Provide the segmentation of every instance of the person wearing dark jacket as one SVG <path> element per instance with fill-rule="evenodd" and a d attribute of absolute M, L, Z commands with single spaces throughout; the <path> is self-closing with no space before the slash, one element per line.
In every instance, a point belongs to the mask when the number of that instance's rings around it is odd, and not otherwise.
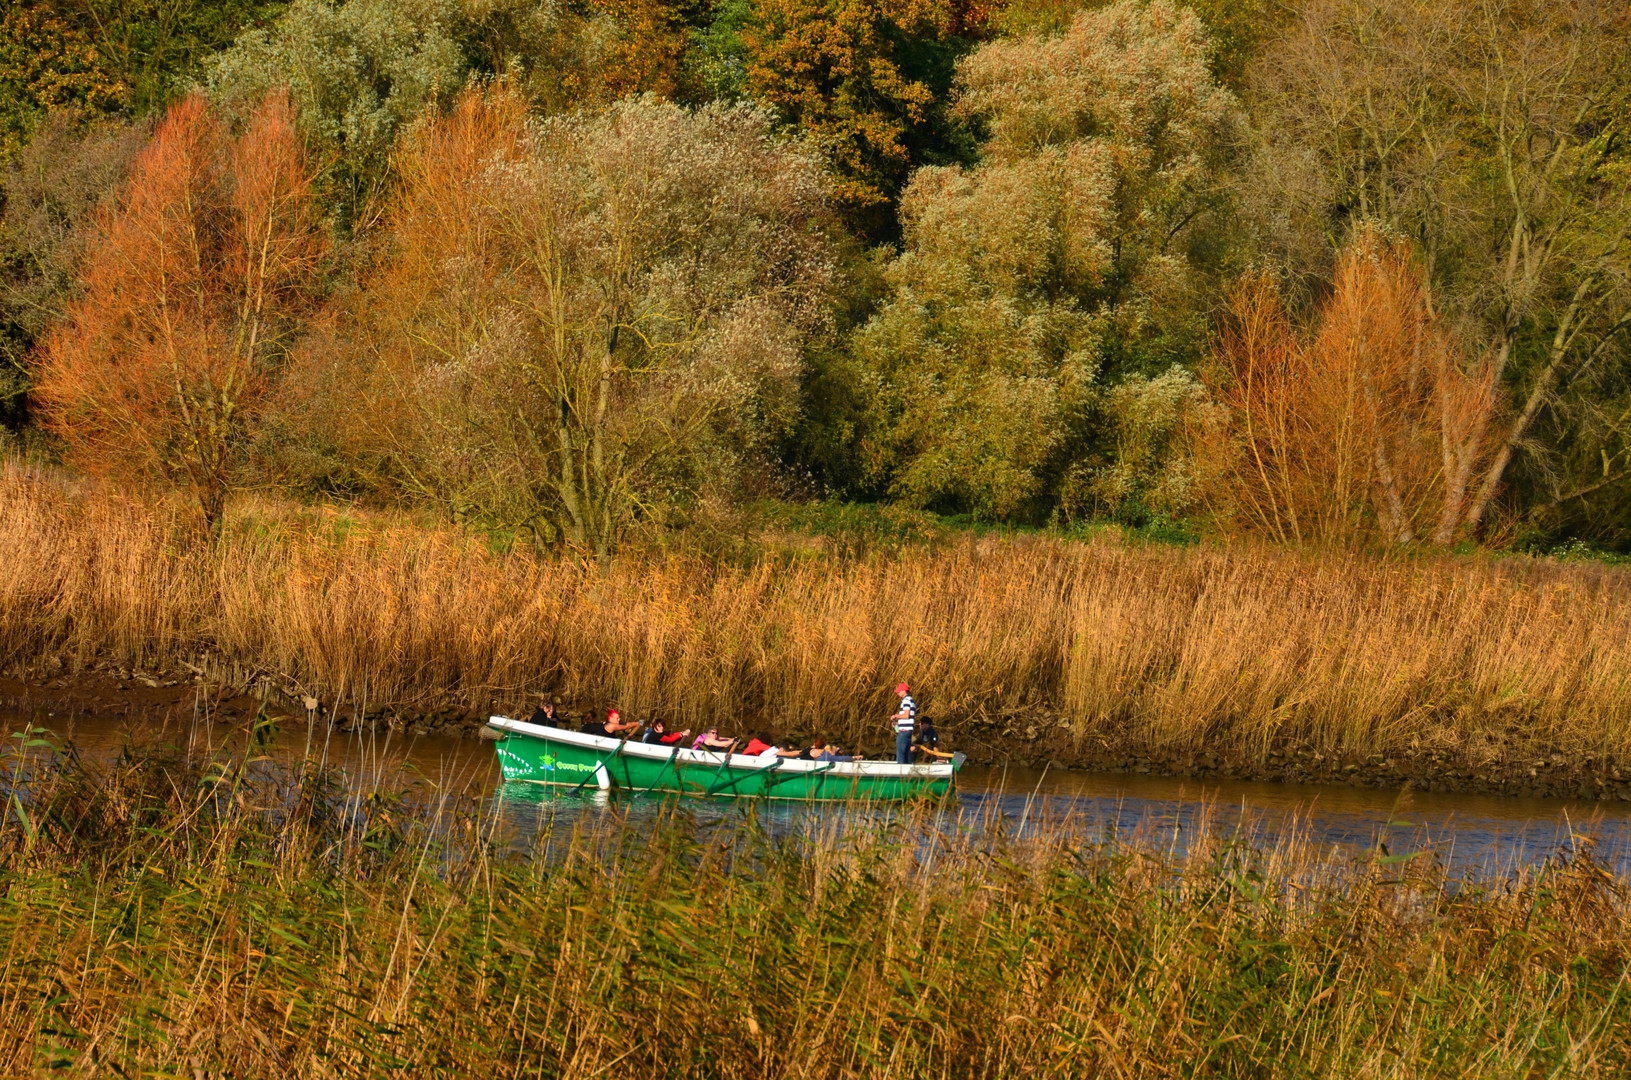
<path fill-rule="evenodd" d="M 819 762 L 847 762 L 861 759 L 856 756 L 843 754 L 841 748 L 834 746 L 828 746 L 822 738 L 816 738 L 810 747 L 800 752 L 799 757 L 803 759 Z"/>
<path fill-rule="evenodd" d="M 528 722 L 535 725 L 554 727 L 560 726 L 556 711 L 556 706 L 552 701 L 544 700 L 534 711 L 531 715 Z"/>
<path fill-rule="evenodd" d="M 621 722 L 619 710 L 615 709 L 608 709 L 604 721 L 597 721 L 594 709 L 588 713 L 582 728 L 584 733 L 616 738 L 627 732 L 635 731 L 640 727 L 639 723 L 633 721 L 626 723 Z"/>
<path fill-rule="evenodd" d="M 948 760 L 954 758 L 953 753 L 939 751 L 939 738 L 931 718 L 923 717 L 919 721 L 913 749 L 921 753 L 926 760 Z"/>
<path fill-rule="evenodd" d="M 691 729 L 675 732 L 669 732 L 663 719 L 657 718 L 652 721 L 642 736 L 642 741 L 649 744 L 668 745 L 672 746 L 678 744 L 691 735 Z"/>

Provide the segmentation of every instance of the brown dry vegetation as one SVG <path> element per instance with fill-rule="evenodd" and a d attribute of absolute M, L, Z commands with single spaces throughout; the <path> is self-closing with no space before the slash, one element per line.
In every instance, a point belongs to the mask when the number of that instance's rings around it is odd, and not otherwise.
<path fill-rule="evenodd" d="M 1199 447 L 1204 468 L 1217 474 L 1208 499 L 1221 519 L 1279 541 L 1339 543 L 1361 537 L 1403 544 L 1430 537 L 1436 546 L 1451 543 L 1464 521 L 1481 521 L 1493 491 L 1468 496 L 1477 470 L 1492 458 L 1486 440 L 1497 401 L 1490 357 L 1470 364 L 1432 311 L 1430 290 L 1404 244 L 1361 231 L 1339 257 L 1331 295 L 1319 306 L 1312 330 L 1300 335 L 1284 308 L 1278 286 L 1268 274 L 1248 275 L 1232 290 L 1214 351 L 1213 396 L 1227 418 L 1223 431 L 1209 432 Z"/>
<path fill-rule="evenodd" d="M 864 558 L 768 555 L 747 567 L 693 557 L 621 557 L 604 568 L 524 553 L 494 554 L 483 538 L 460 530 L 247 502 L 208 540 L 165 513 L 98 493 L 74 493 L 47 476 L 10 466 L 0 481 L 0 664 L 38 671 L 54 659 L 175 668 L 190 662 L 224 681 L 408 711 L 456 696 L 471 708 L 516 707 L 532 693 L 738 725 L 760 719 L 849 739 L 875 737 L 895 680 L 912 680 L 926 709 L 953 728 L 1021 708 L 1057 740 L 1156 752 L 1202 751 L 1250 761 L 1289 741 L 1349 755 L 1405 753 L 1425 747 L 1470 767 L 1533 751 L 1616 756 L 1631 753 L 1631 576 L 1615 568 L 1514 559 L 1393 559 L 1248 546 L 1178 549 L 1044 539 L 966 539 Z"/>

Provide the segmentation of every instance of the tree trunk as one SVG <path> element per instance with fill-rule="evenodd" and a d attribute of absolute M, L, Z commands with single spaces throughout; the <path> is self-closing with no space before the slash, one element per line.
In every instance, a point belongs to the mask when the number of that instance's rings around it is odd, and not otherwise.
<path fill-rule="evenodd" d="M 1416 539 L 1404 506 L 1395 475 L 1391 467 L 1384 440 L 1378 436 L 1375 452 L 1375 459 L 1385 507 L 1385 525 L 1391 541 L 1398 543 L 1409 543 Z"/>
<path fill-rule="evenodd" d="M 1448 434 L 1443 436 L 1444 486 L 1440 516 L 1432 535 L 1434 545 L 1446 546 L 1452 542 L 1460 522 L 1477 446 L 1481 439 L 1481 433 L 1471 447 L 1463 447 L 1459 452 L 1452 452 Z"/>
<path fill-rule="evenodd" d="M 1460 525 L 1474 468 L 1483 448 L 1494 406 L 1494 358 L 1486 358 L 1472 385 L 1476 394 L 1470 419 L 1457 395 L 1468 385 L 1469 377 L 1448 355 L 1440 353 L 1436 359 L 1434 374 L 1439 412 L 1439 426 L 1443 488 L 1439 519 L 1432 534 L 1432 542 L 1443 547 L 1452 542 Z"/>
<path fill-rule="evenodd" d="M 1570 303 L 1559 322 L 1548 351 L 1547 365 L 1535 382 L 1518 415 L 1511 424 L 1468 512 L 1467 525 L 1476 532 L 1481 530 L 1519 445 L 1550 400 L 1554 389 L 1562 376 L 1569 349 L 1578 330 L 1575 320 L 1592 283 L 1589 277 L 1580 282 Z M 1502 346 L 1502 356 L 1508 355 L 1515 326 Z"/>
<path fill-rule="evenodd" d="M 588 434 L 589 450 L 587 465 L 588 511 L 590 533 L 588 540 L 596 557 L 604 564 L 608 561 L 614 540 L 616 514 L 607 463 L 606 428 L 610 411 L 615 369 L 614 356 L 618 338 L 618 330 L 615 324 L 604 339 L 604 350 L 600 358 L 595 403 Z"/>
<path fill-rule="evenodd" d="M 580 493 L 576 475 L 577 463 L 571 428 L 571 406 L 567 396 L 563 391 L 558 398 L 558 440 L 560 451 L 558 490 L 568 518 L 566 533 L 570 543 L 582 547 L 585 537 L 585 524 Z"/>

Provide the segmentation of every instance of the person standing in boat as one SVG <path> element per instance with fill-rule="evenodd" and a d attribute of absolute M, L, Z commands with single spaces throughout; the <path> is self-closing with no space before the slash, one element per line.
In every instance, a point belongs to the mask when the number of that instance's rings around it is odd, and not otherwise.
<path fill-rule="evenodd" d="M 913 739 L 916 719 L 917 707 L 906 682 L 902 682 L 894 689 L 900 699 L 898 710 L 891 718 L 896 736 L 896 764 L 910 764 Z"/>
<path fill-rule="evenodd" d="M 544 698 L 530 717 L 528 722 L 535 725 L 554 727 L 560 727 L 554 702 Z"/>

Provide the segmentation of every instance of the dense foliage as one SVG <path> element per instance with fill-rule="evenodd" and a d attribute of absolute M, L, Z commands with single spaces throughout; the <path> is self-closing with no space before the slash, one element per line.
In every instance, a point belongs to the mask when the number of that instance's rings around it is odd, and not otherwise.
<path fill-rule="evenodd" d="M 752 106 L 715 104 L 691 111 L 647 97 L 628 98 L 597 114 L 576 113 L 529 124 L 522 101 L 501 88 L 464 94 L 449 116 L 421 127 L 405 149 L 392 257 L 362 284 L 339 327 L 314 341 L 298 360 L 289 408 L 307 411 L 290 429 L 330 438 L 329 453 L 366 483 L 400 486 L 450 511 L 528 530 L 541 539 L 606 555 L 637 514 L 655 521 L 665 507 L 681 513 L 697 497 L 733 495 L 731 477 L 763 433 L 796 408 L 791 399 L 804 340 L 822 321 L 832 268 L 819 161 L 773 135 L 771 117 Z"/>
<path fill-rule="evenodd" d="M 165 106 L 212 53 L 230 44 L 245 27 L 272 20 L 284 6 L 283 0 L 79 0 L 70 4 L 48 0 L 14 0 L 0 16 L 0 159 L 16 151 L 43 113 L 68 107 L 95 115 L 142 115 Z"/>
<path fill-rule="evenodd" d="M 1241 126 L 1235 101 L 1207 72 L 1203 29 L 1193 14 L 1158 5 L 1120 5 L 1082 16 L 1061 37 L 993 43 L 973 54 L 963 66 L 959 111 L 987 132 L 977 166 L 920 168 L 901 201 L 905 249 L 884 271 L 891 295 L 855 339 L 855 356 L 872 382 L 890 492 L 912 505 L 953 507 L 1000 519 L 1045 514 L 1049 505 L 1079 506 L 1095 496 L 1113 508 L 1132 493 L 1094 453 L 1106 437 L 1102 387 L 1111 380 L 1132 394 L 1158 393 L 1144 377 L 1197 352 L 1205 273 L 1215 264 L 1218 190 Z"/>
<path fill-rule="evenodd" d="M 708 518 L 723 522 L 762 496 L 882 500 L 985 520 L 1037 525 L 1091 521 L 1381 544 L 1631 544 L 1631 166 L 1622 125 L 1631 105 L 1631 15 L 1610 0 L 1365 0 L 998 0 L 585 0 L 541 5 L 519 0 L 193 0 L 182 3 L 13 4 L 0 32 L 0 420 L 33 438 L 53 415 L 46 451 L 89 463 L 88 432 L 32 388 L 53 355 L 120 357 L 87 323 L 110 236 L 129 232 L 151 184 L 130 163 L 169 109 L 192 108 L 237 139 L 272 94 L 289 100 L 311 209 L 332 257 L 303 288 L 310 302 L 253 361 L 261 419 L 232 435 L 205 512 L 246 483 L 426 506 L 592 552 Z M 464 161 L 430 167 L 426 155 L 474 100 L 509 111 Z M 102 469 L 169 483 L 186 469 Z M 585 379 L 597 347 L 606 373 L 596 390 Z M 123 386 L 83 369 L 80 385 Z"/>

